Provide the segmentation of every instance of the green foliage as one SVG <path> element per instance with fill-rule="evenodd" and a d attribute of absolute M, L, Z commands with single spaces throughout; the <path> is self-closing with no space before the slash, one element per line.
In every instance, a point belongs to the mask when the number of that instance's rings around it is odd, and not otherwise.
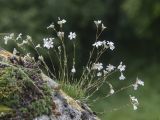
<path fill-rule="evenodd" d="M 140 66 L 130 73 L 131 74 L 144 73 L 144 80 L 149 82 L 149 84 L 153 86 L 146 88 L 148 93 L 149 91 L 152 96 L 148 97 L 142 96 L 144 104 L 147 109 L 140 112 L 129 112 L 128 109 L 121 112 L 111 112 L 107 113 L 103 119 L 108 119 L 112 120 L 119 119 L 125 120 L 126 119 L 131 119 L 135 120 L 142 116 L 140 120 L 153 119 L 160 119 L 157 117 L 159 110 L 159 103 L 155 101 L 160 99 L 158 92 L 159 90 L 159 70 L 148 67 L 150 63 L 158 61 L 159 63 L 160 38 L 159 34 L 160 8 L 160 0 L 98 0 L 61 0 L 48 0 L 44 1 L 32 0 L 25 1 L 19 0 L 15 0 L 11 1 L 7 0 L 0 0 L 0 13 L 2 17 L 0 19 L 0 32 L 3 33 L 9 32 L 26 33 L 31 35 L 39 41 L 43 39 L 40 37 L 49 34 L 44 30 L 43 32 L 44 27 L 51 23 L 53 19 L 58 17 L 58 16 L 66 18 L 70 25 L 66 27 L 68 29 L 74 27 L 74 28 L 82 39 L 78 44 L 82 45 L 81 52 L 78 57 L 82 57 L 78 60 L 84 63 L 86 56 L 86 52 L 88 51 L 90 42 L 92 42 L 92 37 L 93 33 L 91 25 L 87 22 L 96 19 L 102 19 L 108 25 L 109 33 L 107 36 L 114 40 L 118 41 L 118 45 L 121 49 L 119 56 L 124 56 L 123 59 L 128 59 L 128 57 L 132 57 L 131 61 L 137 62 L 137 64 L 141 64 L 141 60 L 137 60 L 137 54 L 139 54 L 139 57 L 144 57 L 145 59 L 143 62 L 147 68 L 144 67 L 144 65 Z M 72 96 L 69 91 L 74 91 L 75 89 L 74 85 L 70 87 L 64 85 L 63 89 L 67 91 Z M 104 106 L 108 100 L 106 100 L 101 102 L 102 109 Z M 149 72 L 144 72 L 141 68 L 145 68 Z M 150 90 L 154 88 L 155 89 L 154 94 Z M 0 45 L 2 45 L 3 39 L 0 41 Z M 156 62 L 155 68 L 159 68 L 158 67 Z M 125 113 L 129 113 L 128 117 Z M 105 107 L 108 108 L 108 103 Z M 123 47 L 124 51 L 121 51 Z M 106 59 L 108 62 L 108 56 Z M 113 109 L 113 106 L 109 107 Z"/>
<path fill-rule="evenodd" d="M 126 17 L 126 19 L 128 19 L 130 26 L 132 26 L 136 35 L 140 38 L 140 37 L 144 39 L 151 40 L 152 40 L 154 36 L 154 41 L 157 42 L 159 41 L 159 38 L 158 33 L 155 28 L 158 28 L 154 25 L 158 25 L 157 20 L 159 19 L 160 15 L 160 9 L 158 9 L 160 6 L 160 2 L 156 0 L 154 2 L 149 0 L 140 0 L 142 1 L 136 0 L 126 0 L 122 5 L 122 9 L 125 13 Z M 137 26 L 135 27 L 133 27 L 133 26 Z"/>
<path fill-rule="evenodd" d="M 61 82 L 60 83 L 62 86 L 62 90 L 66 92 L 65 93 L 75 99 L 82 100 L 86 97 L 86 91 L 82 88 L 83 87 L 78 84 L 74 83 L 70 83 L 66 82 L 68 83 Z"/>
<path fill-rule="evenodd" d="M 12 109 L 6 106 L 2 105 L 0 105 L 0 117 L 5 116 L 6 114 L 10 114 L 14 111 Z"/>
<path fill-rule="evenodd" d="M 31 113 L 33 116 L 39 116 L 45 114 L 49 114 L 50 113 L 52 108 L 51 109 L 51 104 L 52 102 L 50 98 L 49 97 L 45 97 L 42 99 L 40 99 L 31 103 L 32 104 L 28 106 L 28 110 L 31 111 L 35 111 Z"/>
<path fill-rule="evenodd" d="M 14 74 L 14 72 L 12 68 L 5 67 L 7 68 L 0 68 L 1 75 L 0 78 L 0 96 L 1 104 L 7 105 L 8 106 L 12 106 L 18 104 L 19 104 L 19 99 L 18 95 L 20 94 L 16 94 L 14 93 L 19 93 L 22 89 L 22 87 L 20 87 L 21 82 L 18 82 L 15 77 Z"/>
<path fill-rule="evenodd" d="M 3 116 L 0 117 L 8 119 L 12 116 L 14 118 L 15 116 L 19 116 L 23 117 L 27 116 L 27 118 L 33 118 L 40 115 L 45 114 L 49 114 L 51 111 L 52 103 L 51 92 L 51 88 L 47 87 L 47 83 L 44 83 L 41 77 L 40 78 L 40 73 L 29 68 L 28 69 L 17 65 L 18 66 L 12 66 L 12 64 L 8 63 L 7 62 L 8 66 L 4 68 L 0 68 L 0 101 L 1 105 L 0 107 L 0 111 L 1 115 L 3 112 Z"/>

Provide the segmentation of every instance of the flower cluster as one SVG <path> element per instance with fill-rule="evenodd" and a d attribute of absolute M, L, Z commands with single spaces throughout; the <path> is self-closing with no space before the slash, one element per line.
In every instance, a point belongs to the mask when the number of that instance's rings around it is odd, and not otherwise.
<path fill-rule="evenodd" d="M 104 25 L 101 20 L 96 20 L 98 21 L 94 21 L 95 24 L 98 29 L 100 24 L 101 24 L 101 29 L 102 31 L 108 27 L 104 26 Z"/>
<path fill-rule="evenodd" d="M 97 26 L 103 22 L 100 20 L 96 20 L 98 21 L 94 21 L 94 22 L 96 25 Z"/>
<path fill-rule="evenodd" d="M 22 33 L 21 33 L 14 39 L 14 35 L 13 33 L 7 36 L 4 36 L 4 43 L 7 44 L 9 40 L 13 39 L 17 42 L 18 47 L 24 48 L 23 45 L 27 44 L 27 45 L 31 44 L 39 56 L 37 59 L 43 63 L 46 70 L 50 74 L 52 74 L 50 67 L 53 67 L 53 70 L 56 71 L 53 75 L 54 76 L 55 76 L 57 80 L 60 80 L 67 83 L 70 79 L 74 81 L 79 81 L 78 86 L 80 86 L 84 91 L 89 93 L 88 89 L 92 90 L 96 88 L 96 90 L 92 92 L 95 93 L 95 91 L 98 91 L 100 87 L 106 83 L 110 89 L 109 92 L 108 96 L 109 96 L 118 92 L 114 90 L 114 86 L 107 80 L 108 76 L 118 71 L 120 73 L 119 80 L 123 80 L 127 78 L 124 76 L 124 72 L 126 69 L 126 65 L 124 65 L 122 61 L 120 64 L 116 66 L 109 64 L 105 65 L 100 61 L 101 56 L 105 53 L 107 49 L 110 49 L 112 52 L 115 48 L 113 41 L 99 40 L 99 36 L 100 36 L 104 29 L 106 29 L 105 25 L 103 24 L 101 20 L 94 21 L 95 24 L 97 28 L 95 41 L 92 45 L 92 50 L 89 55 L 89 59 L 86 65 L 87 66 L 83 66 L 82 74 L 81 74 L 80 78 L 74 78 L 77 71 L 79 71 L 75 69 L 76 63 L 75 50 L 76 46 L 75 42 L 71 42 L 73 45 L 73 58 L 67 56 L 71 54 L 67 54 L 66 43 L 75 39 L 76 39 L 77 36 L 75 32 L 71 32 L 70 31 L 68 35 L 65 34 L 68 33 L 63 31 L 63 25 L 67 22 L 65 21 L 67 20 L 58 18 L 57 25 L 54 23 L 50 24 L 47 28 L 48 29 L 54 30 L 55 34 L 54 38 L 48 37 L 50 38 L 43 38 L 43 43 L 42 45 L 39 43 L 35 45 L 33 40 L 32 39 L 28 34 L 24 40 L 22 37 Z M 53 61 L 51 56 L 48 51 L 48 54 L 51 61 L 52 65 L 48 67 L 44 60 L 45 60 L 42 54 L 38 51 L 40 47 L 41 49 L 46 48 L 49 52 L 49 50 L 53 50 L 56 56 L 55 58 L 57 59 L 58 63 L 59 63 L 57 68 L 59 69 L 55 69 Z M 139 104 L 137 98 L 134 98 L 136 97 L 130 95 L 130 100 L 134 110 L 136 110 Z M 136 82 L 134 82 L 136 83 L 129 85 L 134 88 L 134 90 L 137 90 L 138 86 L 144 86 L 144 82 L 137 77 Z M 24 60 L 28 59 L 29 58 L 33 59 L 35 61 L 34 57 L 33 57 L 28 53 L 24 56 Z M 18 52 L 15 47 L 13 50 L 13 55 L 16 55 Z M 66 37 L 69 40 L 66 42 L 65 40 Z M 55 45 L 55 43 L 58 43 L 58 46 Z M 58 75 L 57 76 L 57 71 L 59 71 Z M 125 88 L 118 90 L 120 91 L 124 89 Z M 70 61 L 72 61 L 72 66 L 70 62 Z M 92 87 L 94 88 L 89 88 Z M 87 97 L 88 98 L 91 96 Z"/>
<path fill-rule="evenodd" d="M 106 45 L 106 41 L 98 41 L 94 43 L 93 46 L 96 46 L 94 47 L 99 48 L 101 46 L 105 46 Z"/>
<path fill-rule="evenodd" d="M 114 43 L 110 41 L 106 41 L 108 42 L 106 43 L 105 39 L 104 41 L 98 41 L 93 44 L 94 47 L 98 48 L 102 46 L 105 48 L 110 48 L 112 50 L 116 49 L 115 48 Z"/>
<path fill-rule="evenodd" d="M 5 36 L 4 37 L 4 42 L 7 46 L 8 41 L 13 39 L 14 35 L 14 33 L 9 34 L 11 35 Z"/>
<path fill-rule="evenodd" d="M 132 106 L 133 104 L 133 109 L 136 110 L 137 110 L 139 103 L 136 97 L 135 99 L 135 96 L 131 96 L 130 94 L 130 99 Z"/>
<path fill-rule="evenodd" d="M 116 68 L 120 71 L 121 75 L 119 78 L 120 80 L 124 80 L 125 78 L 124 74 L 123 76 L 123 71 L 125 71 L 126 65 L 121 65 L 124 63 L 120 62 L 120 65 Z"/>
<path fill-rule="evenodd" d="M 9 40 L 12 40 L 16 42 L 19 47 L 21 47 L 26 44 L 29 44 L 29 41 L 33 41 L 32 40 L 31 36 L 27 35 L 26 38 L 27 39 L 22 39 L 22 33 L 18 34 L 17 37 L 16 37 L 14 33 L 9 34 L 11 35 L 5 36 L 4 37 L 4 44 L 7 45 Z"/>
<path fill-rule="evenodd" d="M 125 71 L 126 65 L 122 65 L 122 63 L 121 61 L 119 66 L 118 64 L 118 67 L 111 65 L 112 64 L 107 65 L 105 69 L 104 70 L 103 67 L 104 68 L 102 63 L 93 63 L 92 68 L 90 69 L 94 70 L 98 70 L 99 71 L 97 74 L 97 76 L 101 76 L 103 74 L 99 72 L 101 71 L 103 69 L 103 71 L 104 76 L 108 74 L 109 73 L 110 73 L 115 70 L 119 70 L 121 74 L 119 78 L 119 80 L 124 80 L 125 78 L 124 73 L 123 75 L 123 71 Z"/>

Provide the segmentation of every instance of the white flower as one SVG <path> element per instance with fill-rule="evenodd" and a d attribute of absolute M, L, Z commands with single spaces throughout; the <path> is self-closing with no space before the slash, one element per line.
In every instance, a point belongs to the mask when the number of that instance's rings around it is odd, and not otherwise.
<path fill-rule="evenodd" d="M 24 61 L 31 60 L 32 59 L 33 60 L 35 58 L 31 56 L 31 53 L 27 53 L 24 57 Z"/>
<path fill-rule="evenodd" d="M 32 37 L 28 35 L 27 34 L 27 39 L 25 40 L 29 41 L 32 41 Z"/>
<path fill-rule="evenodd" d="M 140 80 L 137 76 L 137 82 L 136 80 L 137 84 L 138 84 L 142 86 L 144 86 L 144 81 Z"/>
<path fill-rule="evenodd" d="M 22 47 L 24 45 L 21 43 L 17 43 L 18 47 Z"/>
<path fill-rule="evenodd" d="M 116 67 L 110 64 L 106 67 L 107 72 L 108 71 L 109 72 L 113 71 Z"/>
<path fill-rule="evenodd" d="M 11 35 L 5 36 L 4 37 L 4 42 L 7 46 L 8 41 L 13 39 L 14 35 L 14 33 L 9 34 Z"/>
<path fill-rule="evenodd" d="M 138 86 L 139 85 L 135 83 L 135 84 L 132 85 L 135 91 L 136 89 L 137 91 Z"/>
<path fill-rule="evenodd" d="M 42 61 L 44 61 L 44 60 L 43 56 L 39 56 L 38 59 Z"/>
<path fill-rule="evenodd" d="M 23 40 L 22 43 L 19 44 L 18 42 L 18 46 L 21 47 L 25 44 L 28 44 L 30 40 L 32 43 L 32 37 L 28 35 L 25 37 L 27 37 L 26 40 Z M 20 33 L 16 39 L 16 40 L 23 39 L 21 38 L 22 34 Z"/>
<path fill-rule="evenodd" d="M 103 69 L 103 64 L 101 63 L 94 63 L 92 67 L 93 70 L 96 70 L 101 71 L 99 70 Z"/>
<path fill-rule="evenodd" d="M 108 83 L 110 88 L 110 93 L 111 95 L 115 93 L 114 89 L 113 88 L 112 84 Z"/>
<path fill-rule="evenodd" d="M 14 33 L 12 33 L 9 35 L 12 39 L 14 37 Z"/>
<path fill-rule="evenodd" d="M 74 64 L 71 70 L 72 73 L 75 73 L 76 71 L 75 66 L 74 68 Z"/>
<path fill-rule="evenodd" d="M 103 45 L 103 42 L 102 41 L 98 41 L 94 43 L 93 46 L 95 46 L 97 49 L 98 47 Z"/>
<path fill-rule="evenodd" d="M 0 112 L 0 117 L 5 115 L 5 113 L 4 112 Z"/>
<path fill-rule="evenodd" d="M 108 71 L 107 70 L 103 70 L 103 72 L 104 76 L 108 74 Z"/>
<path fill-rule="evenodd" d="M 106 41 L 105 40 L 103 41 L 98 41 L 91 45 L 97 48 L 101 46 L 104 46 L 105 48 L 109 47 L 106 45 Z"/>
<path fill-rule="evenodd" d="M 87 65 L 86 69 L 89 73 L 91 70 Z"/>
<path fill-rule="evenodd" d="M 25 44 L 28 44 L 29 43 L 28 40 L 23 40 L 22 43 L 17 43 L 18 46 L 21 47 Z"/>
<path fill-rule="evenodd" d="M 105 27 L 103 23 L 102 24 L 102 30 L 106 29 L 106 25 Z"/>
<path fill-rule="evenodd" d="M 97 74 L 98 77 L 102 76 L 102 74 L 103 73 L 99 72 Z"/>
<path fill-rule="evenodd" d="M 119 80 L 124 80 L 125 78 L 125 77 L 121 71 L 121 74 L 119 78 Z"/>
<path fill-rule="evenodd" d="M 40 44 L 37 44 L 35 48 L 40 48 L 41 47 Z"/>
<path fill-rule="evenodd" d="M 61 27 L 62 25 L 62 24 L 66 23 L 66 20 L 64 19 L 60 20 L 59 18 L 59 21 L 57 22 Z"/>
<path fill-rule="evenodd" d="M 4 42 L 7 46 L 7 44 L 10 39 L 10 37 L 8 36 L 4 36 Z"/>
<path fill-rule="evenodd" d="M 58 46 L 58 50 L 60 54 L 61 52 L 61 46 Z"/>
<path fill-rule="evenodd" d="M 22 33 L 20 33 L 16 39 L 17 40 L 22 39 Z"/>
<path fill-rule="evenodd" d="M 31 53 L 27 53 L 26 56 L 26 57 L 31 58 Z"/>
<path fill-rule="evenodd" d="M 61 40 L 64 36 L 64 32 L 58 32 L 57 35 Z"/>
<path fill-rule="evenodd" d="M 109 41 L 107 41 L 107 44 L 111 50 L 114 50 L 115 48 L 114 43 Z"/>
<path fill-rule="evenodd" d="M 125 71 L 126 65 L 122 65 L 122 62 L 120 62 L 120 65 L 116 68 L 120 70 L 120 72 Z"/>
<path fill-rule="evenodd" d="M 63 24 L 67 22 L 65 21 L 67 20 L 63 19 L 61 20 Z"/>
<path fill-rule="evenodd" d="M 106 41 L 105 40 L 101 42 L 103 43 L 101 44 L 106 45 Z"/>
<path fill-rule="evenodd" d="M 53 23 L 51 24 L 46 28 L 49 29 L 51 28 L 54 29 L 54 24 Z"/>
<path fill-rule="evenodd" d="M 111 87 L 110 92 L 111 95 L 115 93 L 114 89 L 112 88 Z"/>
<path fill-rule="evenodd" d="M 48 49 L 53 48 L 53 39 L 55 38 L 44 38 L 43 41 L 44 41 L 44 45 L 42 45 Z"/>
<path fill-rule="evenodd" d="M 68 36 L 69 39 L 71 40 L 76 38 L 76 33 L 74 32 L 70 32 L 70 34 Z"/>
<path fill-rule="evenodd" d="M 100 20 L 96 20 L 98 21 L 94 21 L 94 22 L 98 28 L 99 23 L 100 25 L 102 21 Z"/>
<path fill-rule="evenodd" d="M 135 84 L 133 84 L 134 91 L 135 90 L 137 90 L 138 86 L 139 85 L 144 86 L 144 82 L 137 77 Z"/>
<path fill-rule="evenodd" d="M 102 41 L 102 45 L 105 46 L 103 47 L 107 49 L 109 47 L 106 45 L 106 41 L 104 41 L 106 40 Z"/>
<path fill-rule="evenodd" d="M 133 105 L 133 109 L 136 110 L 137 110 L 139 103 L 137 98 L 134 97 L 136 96 L 132 96 L 130 95 L 131 104 Z"/>
<path fill-rule="evenodd" d="M 15 47 L 13 50 L 13 55 L 16 55 L 18 52 Z"/>
<path fill-rule="evenodd" d="M 27 44 L 28 44 L 28 40 L 23 40 L 22 43 L 22 45 Z"/>
<path fill-rule="evenodd" d="M 139 108 L 137 106 L 133 104 L 133 109 L 136 110 Z"/>

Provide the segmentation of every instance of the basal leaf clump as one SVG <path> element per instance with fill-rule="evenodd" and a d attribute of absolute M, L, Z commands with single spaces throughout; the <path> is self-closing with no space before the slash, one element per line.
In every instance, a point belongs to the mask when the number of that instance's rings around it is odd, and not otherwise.
<path fill-rule="evenodd" d="M 80 100 L 84 100 L 86 95 L 85 91 L 83 90 L 79 84 L 74 83 L 70 84 L 72 83 L 63 83 L 61 84 L 62 86 L 61 85 L 63 92 L 64 90 L 66 94 L 67 92 L 67 94 L 75 99 Z"/>

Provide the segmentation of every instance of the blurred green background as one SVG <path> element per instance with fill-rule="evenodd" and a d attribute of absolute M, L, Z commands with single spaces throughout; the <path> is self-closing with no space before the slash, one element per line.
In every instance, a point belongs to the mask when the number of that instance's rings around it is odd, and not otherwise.
<path fill-rule="evenodd" d="M 122 60 L 127 66 L 127 70 L 125 74 L 128 78 L 124 81 L 119 81 L 116 75 L 111 77 L 111 81 L 118 81 L 112 84 L 116 87 L 124 86 L 134 81 L 137 76 L 138 76 L 145 81 L 145 86 L 136 91 L 136 92 L 131 89 L 113 96 L 104 100 L 98 101 L 91 105 L 93 108 L 103 120 L 160 120 L 160 61 L 159 63 L 160 57 L 160 0 L 41 0 L 0 0 L 0 33 L 19 33 L 28 34 L 32 36 L 35 41 L 42 41 L 43 37 L 51 36 L 51 31 L 47 31 L 46 28 L 49 24 L 56 21 L 58 16 L 67 20 L 65 27 L 65 31 L 75 31 L 78 36 L 78 47 L 81 52 L 78 56 L 82 63 L 79 65 L 85 64 L 86 59 L 91 48 L 91 44 L 94 42 L 95 34 L 95 27 L 93 20 L 101 19 L 107 27 L 107 31 L 102 35 L 101 39 L 110 40 L 114 42 L 117 50 L 107 52 L 104 58 L 105 63 L 118 64 Z M 140 105 L 139 109 L 137 111 L 133 111 L 131 105 L 125 107 L 129 100 L 128 96 L 129 94 L 134 95 L 139 99 Z M 105 87 L 96 94 L 103 96 L 106 90 Z M 1 39 L 0 43 L 2 46 L 3 39 Z M 106 113 L 101 114 L 104 110 Z"/>

